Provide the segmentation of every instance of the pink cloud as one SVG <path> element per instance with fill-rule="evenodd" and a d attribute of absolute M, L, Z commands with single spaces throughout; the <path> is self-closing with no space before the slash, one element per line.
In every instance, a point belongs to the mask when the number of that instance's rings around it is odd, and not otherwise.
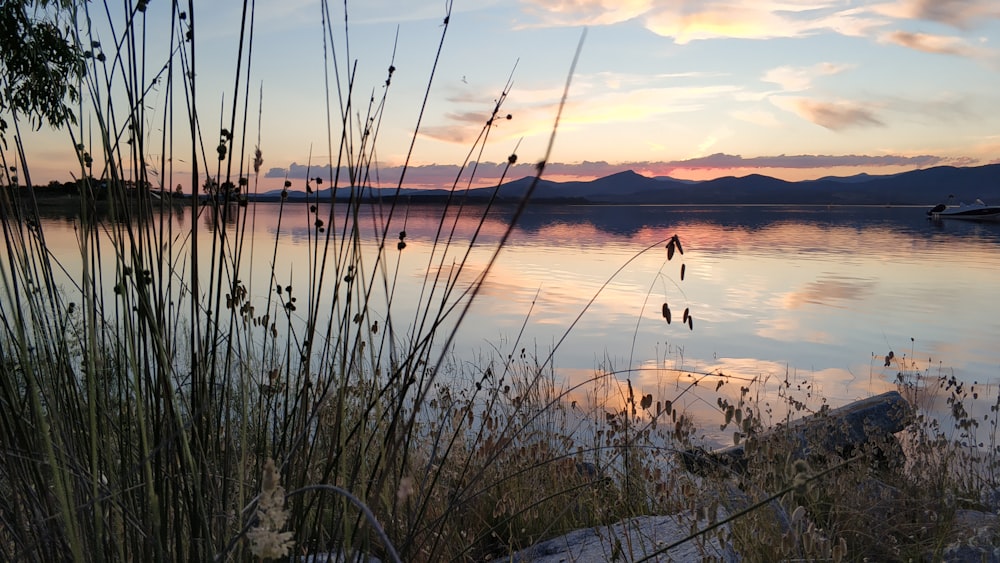
<path fill-rule="evenodd" d="M 420 135 L 434 140 L 465 145 L 471 144 L 475 140 L 478 130 L 467 125 L 444 125 L 430 126 L 421 127 Z"/>
<path fill-rule="evenodd" d="M 928 53 L 954 55 L 968 57 L 975 57 L 984 54 L 982 50 L 969 45 L 963 40 L 959 38 L 931 34 L 897 31 L 884 35 L 881 41 Z"/>
<path fill-rule="evenodd" d="M 882 9 L 893 16 L 927 20 L 946 24 L 961 28 L 966 28 L 985 18 L 1000 18 L 1000 8 L 994 0 L 901 0 Z"/>

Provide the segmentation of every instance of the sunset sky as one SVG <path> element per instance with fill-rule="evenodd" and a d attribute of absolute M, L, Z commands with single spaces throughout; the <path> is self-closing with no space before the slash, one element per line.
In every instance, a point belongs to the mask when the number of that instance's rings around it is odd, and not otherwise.
<path fill-rule="evenodd" d="M 512 178 L 528 175 L 543 155 L 576 47 L 585 28 L 587 33 L 547 172 L 548 179 L 590 179 L 630 168 L 645 175 L 697 179 L 761 173 L 792 180 L 860 173 L 885 174 L 940 165 L 975 165 L 1000 162 L 1000 4 L 994 0 L 456 0 L 405 184 L 411 186 L 450 186 L 509 78 L 513 83 L 500 115 L 483 153 L 472 158 L 487 163 L 505 162 L 516 149 L 519 161 Z M 260 135 L 262 187 L 279 186 L 285 178 L 303 178 L 329 162 L 324 85 L 324 47 L 320 4 L 315 0 L 257 1 L 246 133 L 249 153 Z M 442 32 L 445 0 L 367 0 L 348 3 L 350 65 L 356 63 L 355 110 L 365 112 L 371 95 L 381 98 L 389 62 L 395 66 L 375 154 L 381 185 L 393 185 L 406 156 Z M 242 2 L 196 2 L 198 102 L 208 157 L 213 157 L 220 110 L 230 114 Z M 170 2 L 153 1 L 146 14 L 147 65 L 165 63 Z M 43 131 L 27 139 L 37 167 L 61 178 L 59 159 L 72 154 L 65 136 Z M 344 44 L 343 3 L 330 2 L 341 83 L 349 63 Z M 164 97 L 154 88 L 146 105 L 152 121 L 163 118 Z M 479 183 L 494 182 L 499 166 L 488 164 L 479 169 Z M 337 94 L 331 91 L 334 124 L 339 124 Z M 185 157 L 174 155 L 179 170 Z M 158 159 L 158 145 L 147 154 Z"/>

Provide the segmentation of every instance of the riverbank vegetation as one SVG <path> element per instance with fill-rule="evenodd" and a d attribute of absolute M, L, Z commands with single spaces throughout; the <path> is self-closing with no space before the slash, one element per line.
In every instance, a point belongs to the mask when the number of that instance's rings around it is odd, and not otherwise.
<path fill-rule="evenodd" d="M 585 384 L 567 388 L 552 363 L 559 343 L 544 351 L 514 334 L 491 354 L 470 360 L 450 345 L 518 216 L 480 267 L 465 261 L 471 250 L 485 247 L 478 234 L 456 237 L 454 213 L 487 213 L 489 206 L 465 207 L 457 181 L 445 203 L 420 296 L 396 294 L 399 259 L 408 251 L 404 209 L 392 199 L 376 206 L 378 251 L 364 252 L 359 199 L 373 178 L 380 123 L 395 67 L 388 61 L 382 98 L 369 101 L 344 68 L 331 65 L 335 87 L 325 95 L 333 107 L 331 159 L 349 172 L 347 177 L 310 178 L 305 191 L 335 184 L 359 195 L 350 203 L 324 206 L 318 197 L 288 204 L 309 209 L 304 231 L 310 259 L 294 277 L 275 268 L 276 258 L 249 252 L 254 208 L 238 204 L 266 157 L 266 139 L 253 139 L 252 88 L 247 78 L 253 43 L 241 43 L 229 121 L 215 131 L 185 105 L 196 89 L 195 6 L 176 4 L 166 13 L 173 30 L 169 61 L 146 61 L 134 47 L 144 39 L 147 2 L 128 2 L 114 39 L 101 46 L 85 24 L 104 16 L 87 11 L 100 3 L 24 2 L 63 22 L 87 69 L 73 85 L 88 120 L 57 119 L 77 153 L 79 267 L 69 271 L 48 249 L 18 131 L 32 120 L 8 113 L 3 178 L 0 207 L 5 248 L 0 268 L 0 559 L 41 561 L 236 561 L 338 553 L 364 553 L 388 561 L 485 561 L 565 532 L 645 514 L 708 513 L 764 503 L 715 531 L 747 558 L 903 559 L 944 552 L 958 508 L 983 504 L 980 493 L 997 486 L 996 407 L 986 419 L 973 418 L 962 406 L 986 391 L 901 363 L 899 385 L 918 406 L 936 397 L 950 405 L 951 423 L 918 416 L 903 440 L 907 460 L 877 466 L 851 459 L 796 459 L 789 451 L 758 452 L 745 474 L 696 475 L 678 469 L 674 456 L 700 443 L 702 432 L 677 404 L 691 388 L 715 387 L 720 423 L 747 441 L 775 423 L 816 409 L 789 383 L 776 399 L 757 395 L 763 384 L 715 373 L 687 374 L 660 394 L 633 388 L 631 371 L 599 366 Z M 204 182 L 227 187 L 221 199 L 206 205 L 192 197 L 183 203 L 214 226 L 209 237 L 162 220 L 172 205 L 135 186 L 170 186 L 167 140 L 154 136 L 143 102 L 151 68 L 172 85 L 168 104 L 188 117 L 186 130 L 163 129 L 188 138 L 195 193 Z M 682 240 L 675 236 L 636 252 L 661 252 L 680 284 L 684 277 Z M 481 151 L 510 91 L 510 82 L 482 116 L 483 128 L 467 159 Z M 679 299 L 661 310 L 673 330 L 695 330 L 694 315 Z M 251 36 L 254 9 L 248 2 L 240 35 Z M 338 31 L 324 2 L 323 32 L 332 38 Z M 400 315 L 401 300 L 418 300 L 417 315 Z M 166 148 L 159 163 L 147 159 L 149 142 Z M 448 12 L 442 14 L 441 45 L 450 25 Z M 872 505 L 872 490 L 890 500 Z"/>

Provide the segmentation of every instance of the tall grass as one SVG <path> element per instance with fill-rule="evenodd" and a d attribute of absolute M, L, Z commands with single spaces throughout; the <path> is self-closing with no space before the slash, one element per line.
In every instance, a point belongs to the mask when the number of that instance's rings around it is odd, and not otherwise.
<path fill-rule="evenodd" d="M 306 181 L 307 201 L 282 200 L 276 239 L 263 245 L 247 193 L 255 191 L 268 139 L 253 136 L 254 3 L 244 2 L 227 121 L 215 126 L 202 122 L 197 106 L 197 14 L 193 0 L 170 6 L 170 54 L 165 61 L 145 59 L 147 2 L 126 1 L 122 12 L 106 4 L 81 3 L 72 8 L 77 41 L 88 53 L 79 125 L 66 131 L 79 159 L 78 267 L 59 261 L 48 243 L 17 120 L 12 119 L 12 143 L 0 149 L 8 189 L 0 190 L 0 221 L 4 234 L 0 303 L 0 558 L 7 560 L 205 561 L 362 553 L 402 561 L 489 560 L 568 530 L 650 513 L 713 512 L 722 499 L 742 498 L 726 538 L 750 558 L 911 555 L 944 543 L 944 527 L 913 527 L 913 520 L 955 509 L 928 499 L 964 498 L 996 482 L 996 467 L 972 451 L 984 440 L 996 455 L 996 415 L 985 439 L 975 438 L 977 425 L 960 409 L 971 390 L 944 379 L 960 430 L 958 448 L 928 420 L 907 444 L 914 463 L 879 475 L 889 488 L 873 483 L 868 467 L 837 458 L 811 468 L 787 453 L 752 459 L 747 475 L 705 478 L 678 471 L 667 455 L 691 446 L 699 432 L 679 402 L 701 384 L 718 381 L 715 392 L 732 379 L 717 373 L 693 374 L 667 398 L 632 389 L 632 372 L 604 365 L 586 382 L 568 388 L 554 371 L 554 354 L 512 335 L 492 353 L 472 359 L 452 352 L 453 339 L 528 198 L 516 209 L 506 231 L 492 247 L 459 232 L 459 217 L 474 217 L 481 228 L 494 203 L 468 205 L 460 178 L 475 176 L 474 163 L 456 179 L 441 212 L 416 304 L 399 295 L 401 260 L 407 254 L 406 208 L 398 197 L 374 200 L 377 146 L 395 69 L 389 60 L 380 98 L 360 94 L 355 61 L 333 45 L 349 45 L 349 27 L 322 2 L 330 175 Z M 755 397 L 757 382 L 740 382 L 739 398 L 717 402 L 724 427 L 735 422 L 740 439 L 762 431 L 771 406 Z M 278 248 L 289 224 L 305 233 L 308 260 L 292 275 L 279 266 Z M 874 528 L 879 513 L 863 508 L 873 486 L 889 497 L 901 490 L 905 517 Z M 191 161 L 190 193 L 210 190 L 213 199 L 153 197 L 154 188 L 174 186 L 173 161 Z M 464 160 L 478 162 L 512 87 L 509 79 Z M 166 105 L 157 124 L 146 105 L 152 82 L 163 83 Z M 86 24 L 104 19 L 114 38 L 99 45 Z M 638 252 L 667 248 L 667 260 L 683 249 L 675 236 Z M 790 413 L 805 408 L 788 385 L 781 393 Z M 869 534 L 884 529 L 897 543 L 886 548 Z M 442 18 L 439 57 L 450 25 L 450 3 Z M 487 266 L 475 270 L 470 256 L 485 249 Z M 336 187 L 343 200 L 319 196 L 324 187 Z M 901 377 L 901 385 L 915 396 L 924 390 Z M 663 305 L 663 317 L 693 321 Z"/>
<path fill-rule="evenodd" d="M 469 253 L 481 246 L 477 230 L 469 239 L 457 236 L 457 215 L 477 215 L 481 227 L 493 204 L 468 206 L 458 178 L 444 207 L 413 318 L 396 293 L 400 256 L 406 253 L 405 210 L 398 197 L 371 203 L 376 150 L 394 69 L 390 60 L 381 98 L 360 105 L 355 62 L 332 46 L 349 44 L 348 31 L 322 2 L 322 30 L 326 46 L 331 176 L 308 179 L 306 203 L 281 201 L 282 221 L 293 221 L 292 206 L 305 206 L 309 263 L 292 278 L 277 267 L 277 237 L 269 257 L 255 252 L 254 208 L 246 193 L 254 190 L 268 140 L 252 137 L 254 3 L 244 1 L 228 121 L 216 127 L 203 122 L 198 111 L 197 12 L 193 1 L 171 5 L 169 58 L 146 60 L 147 4 L 126 0 L 123 11 L 106 3 L 72 5 L 77 41 L 87 52 L 79 125 L 66 131 L 79 159 L 79 270 L 59 262 L 47 243 L 27 158 L 19 143 L 2 151 L 9 188 L 0 193 L 4 239 L 0 393 L 3 459 L 0 468 L 0 555 L 6 560 L 222 560 L 358 552 L 407 561 L 481 560 L 576 526 L 594 524 L 639 511 L 606 472 L 612 437 L 585 452 L 574 433 L 586 421 L 566 406 L 548 355 L 528 354 L 519 340 L 470 368 L 451 357 L 451 340 L 517 220 L 522 204 L 482 270 L 467 274 Z M 152 194 L 174 185 L 172 161 L 191 161 L 190 193 L 211 192 L 212 200 Z M 478 161 L 511 88 L 508 80 L 465 159 Z M 156 124 L 145 103 L 153 82 L 164 84 L 166 106 Z M 114 34 L 101 45 L 87 25 L 99 21 Z M 317 195 L 327 185 L 350 197 L 336 200 Z M 442 48 L 450 23 L 450 2 L 440 31 Z M 637 414 L 622 413 L 624 433 Z M 378 251 L 365 251 L 374 231 Z M 177 217 L 191 217 L 189 229 L 180 227 Z M 188 130 L 173 128 L 176 113 Z"/>

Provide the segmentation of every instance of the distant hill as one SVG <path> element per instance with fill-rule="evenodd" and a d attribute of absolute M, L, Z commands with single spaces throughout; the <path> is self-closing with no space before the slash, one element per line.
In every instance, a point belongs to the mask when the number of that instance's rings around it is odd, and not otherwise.
<path fill-rule="evenodd" d="M 727 177 L 698 182 L 676 180 L 664 177 L 650 178 L 628 171 L 587 182 L 572 182 L 558 183 L 541 180 L 533 196 L 545 200 L 557 200 L 561 198 L 582 198 L 591 203 L 620 204 L 799 204 L 822 205 L 933 205 L 947 200 L 950 194 L 958 200 L 970 201 L 979 198 L 989 202 L 1000 202 L 1000 164 L 961 168 L 945 166 L 891 175 L 875 175 L 861 174 L 848 177 L 826 177 L 811 181 L 790 182 L 758 174 L 739 177 Z M 525 178 L 501 186 L 499 196 L 505 198 L 521 198 L 531 179 Z M 475 191 L 488 194 L 488 188 Z"/>
<path fill-rule="evenodd" d="M 1000 164 L 972 167 L 943 166 L 891 175 L 860 174 L 847 177 L 825 177 L 815 180 L 791 182 L 757 174 L 740 177 L 726 177 L 705 181 L 678 180 L 667 177 L 646 177 L 629 170 L 590 181 L 555 182 L 543 179 L 539 180 L 532 197 L 534 201 L 555 203 L 562 202 L 604 204 L 757 204 L 842 205 L 932 205 L 946 201 L 951 194 L 959 201 L 970 201 L 980 198 L 989 203 L 1000 202 Z M 494 197 L 500 202 L 521 200 L 534 179 L 526 177 L 503 184 L 498 188 L 479 188 L 455 193 L 452 197 L 467 197 L 474 200 L 487 200 Z M 399 193 L 413 201 L 440 201 L 450 196 L 447 190 L 402 189 Z M 395 189 L 365 189 L 365 198 L 392 197 Z M 258 200 L 277 199 L 278 191 L 257 196 Z M 337 190 L 337 198 L 348 198 L 349 190 L 342 188 Z M 290 192 L 289 199 L 306 197 L 302 192 Z M 331 197 L 328 189 L 317 194 L 324 199 Z"/>

